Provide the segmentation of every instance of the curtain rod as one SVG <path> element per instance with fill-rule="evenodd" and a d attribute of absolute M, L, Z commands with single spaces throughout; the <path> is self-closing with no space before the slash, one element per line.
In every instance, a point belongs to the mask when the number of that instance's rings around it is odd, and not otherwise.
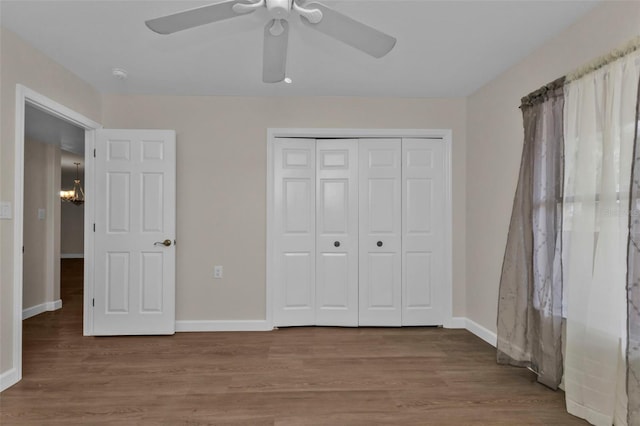
<path fill-rule="evenodd" d="M 568 74 L 553 81 L 530 93 L 522 98 L 520 108 L 532 106 L 537 104 L 553 96 L 558 96 L 558 90 L 566 84 L 570 82 L 578 79 L 620 58 L 640 49 L 640 36 L 636 36 L 622 47 L 614 50 L 592 61 Z"/>
<path fill-rule="evenodd" d="M 614 50 L 607 54 L 602 56 L 579 68 L 566 75 L 565 83 L 571 82 L 584 76 L 612 62 L 637 50 L 640 49 L 640 36 L 637 36 L 622 47 Z"/>

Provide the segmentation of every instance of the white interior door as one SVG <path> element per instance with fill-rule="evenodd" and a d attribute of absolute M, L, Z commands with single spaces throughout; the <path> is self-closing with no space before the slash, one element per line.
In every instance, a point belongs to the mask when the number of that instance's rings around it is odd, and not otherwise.
<path fill-rule="evenodd" d="M 93 333 L 99 335 L 174 334 L 175 327 L 175 132 L 168 130 L 104 130 L 96 130 L 95 194 L 87 194 L 95 197 L 95 281 L 93 307 Z"/>
<path fill-rule="evenodd" d="M 403 176 L 402 217 L 402 325 L 443 325 L 444 255 L 445 192 L 444 171 L 444 147 L 441 140 L 416 139 L 402 139 L 402 172 Z"/>
<path fill-rule="evenodd" d="M 315 139 L 294 139 L 278 138 L 274 143 L 273 149 L 274 191 L 274 218 L 273 259 L 274 271 L 273 278 L 276 283 L 276 291 L 274 295 L 274 326 L 291 326 L 314 325 L 316 320 L 315 307 L 315 288 L 316 268 L 315 241 L 316 217 L 315 213 L 316 199 L 315 156 L 316 152 Z"/>
<path fill-rule="evenodd" d="M 358 194 L 357 175 L 358 155 L 358 141 L 354 139 L 350 140 L 332 140 L 316 140 L 316 201 L 316 219 L 316 324 L 328 326 L 358 326 Z"/>
<path fill-rule="evenodd" d="M 359 325 L 368 326 L 400 326 L 402 322 L 401 295 L 401 154 L 401 139 L 362 139 L 359 145 L 359 211 L 360 215 L 359 236 Z"/>

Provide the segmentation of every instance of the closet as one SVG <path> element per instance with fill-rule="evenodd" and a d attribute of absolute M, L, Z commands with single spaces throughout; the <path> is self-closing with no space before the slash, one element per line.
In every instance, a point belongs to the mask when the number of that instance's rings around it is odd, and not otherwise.
<path fill-rule="evenodd" d="M 274 138 L 272 156 L 273 178 L 272 187 L 273 222 L 269 243 L 272 247 L 270 270 L 273 288 L 273 318 L 275 326 L 375 326 L 442 325 L 444 320 L 445 238 L 445 148 L 442 139 L 410 138 L 311 139 L 307 138 Z"/>

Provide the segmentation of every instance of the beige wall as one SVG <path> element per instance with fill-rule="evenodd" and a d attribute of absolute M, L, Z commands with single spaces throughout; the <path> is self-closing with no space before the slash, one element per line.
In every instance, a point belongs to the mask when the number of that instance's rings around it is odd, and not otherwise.
<path fill-rule="evenodd" d="M 464 315 L 465 299 L 465 186 L 466 105 L 463 99 L 437 100 L 415 99 L 336 98 L 172 97 L 156 96 L 105 96 L 103 106 L 103 125 L 109 128 L 168 128 L 177 130 L 177 314 L 177 320 L 265 319 L 266 205 L 266 128 L 449 128 L 453 130 L 453 213 L 454 315 Z M 224 265 L 225 279 L 212 280 L 213 268 L 215 264 Z"/>
<path fill-rule="evenodd" d="M 62 255 L 80 255 L 84 253 L 84 204 L 80 205 L 76 205 L 72 203 L 64 202 L 61 206 L 61 237 L 60 251 Z M 61 184 L 61 189 L 69 190 L 73 188 L 74 181 L 76 174 L 75 170 L 62 171 Z M 84 174 L 81 168 L 79 175 L 81 183 L 84 189 Z"/>
<path fill-rule="evenodd" d="M 14 202 L 14 151 L 15 91 L 16 84 L 20 83 L 94 120 L 99 122 L 101 117 L 100 94 L 89 85 L 23 41 L 10 31 L 2 28 L 0 34 L 0 200 Z M 10 370 L 13 365 L 12 353 L 13 327 L 13 220 L 0 220 L 0 374 Z"/>
<path fill-rule="evenodd" d="M 60 205 L 56 189 L 59 185 L 60 163 L 60 151 L 57 146 L 45 144 L 30 140 L 25 140 L 24 189 L 24 229 L 23 240 L 24 244 L 23 267 L 23 309 L 33 307 L 48 302 L 52 302 L 59 299 L 59 285 L 60 281 L 59 266 Z M 41 219 L 38 216 L 38 209 L 45 209 L 45 217 Z"/>
<path fill-rule="evenodd" d="M 466 316 L 492 331 L 496 331 L 496 317 L 499 281 L 508 227 L 519 167 L 523 138 L 522 118 L 519 110 L 520 98 L 543 85 L 608 52 L 640 34 L 640 1 L 607 1 L 597 7 L 584 18 L 537 50 L 521 62 L 479 90 L 468 98 L 467 191 L 467 294 Z"/>

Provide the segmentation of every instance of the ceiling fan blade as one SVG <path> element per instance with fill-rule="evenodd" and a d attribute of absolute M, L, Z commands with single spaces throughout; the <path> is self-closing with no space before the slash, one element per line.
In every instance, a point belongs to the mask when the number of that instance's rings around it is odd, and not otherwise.
<path fill-rule="evenodd" d="M 303 23 L 329 36 L 345 43 L 374 57 L 379 58 L 390 52 L 395 45 L 397 40 L 393 37 L 338 12 L 319 3 L 308 3 L 303 6 L 307 9 L 318 9 L 322 12 L 323 16 L 320 22 L 315 25 L 301 15 L 301 19 Z"/>
<path fill-rule="evenodd" d="M 218 3 L 195 8 L 169 15 L 145 21 L 148 28 L 157 33 L 162 34 L 169 34 L 199 26 L 243 15 L 237 13 L 233 10 L 233 6 L 238 3 L 245 3 L 240 0 L 229 0 Z"/>
<path fill-rule="evenodd" d="M 264 36 L 263 59 L 263 82 L 268 83 L 275 83 L 283 81 L 286 75 L 286 65 L 289 27 L 287 20 L 280 20 L 281 28 L 277 31 L 271 31 L 277 21 L 271 20 L 265 27 Z M 272 33 L 280 32 L 277 36 Z"/>

